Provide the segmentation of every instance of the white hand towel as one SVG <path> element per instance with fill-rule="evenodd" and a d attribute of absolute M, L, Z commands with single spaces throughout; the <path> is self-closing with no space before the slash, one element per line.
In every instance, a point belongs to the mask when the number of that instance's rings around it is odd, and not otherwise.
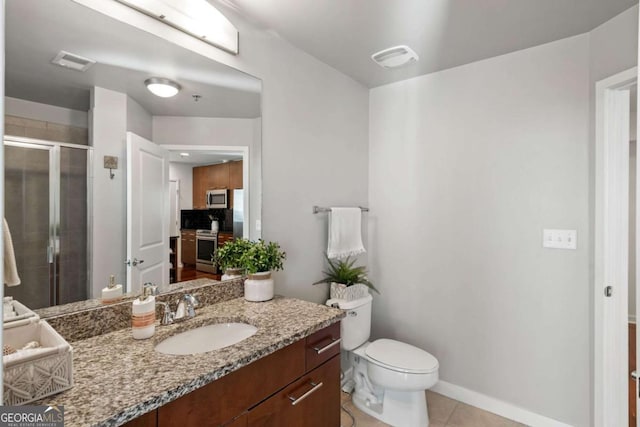
<path fill-rule="evenodd" d="M 362 213 L 360 208 L 337 208 L 333 207 L 329 215 L 329 230 L 327 256 L 330 258 L 345 258 L 349 256 L 354 256 L 366 252 L 362 242 L 361 229 L 361 219 Z"/>
<path fill-rule="evenodd" d="M 20 285 L 21 281 L 18 275 L 13 245 L 11 236 L 6 218 L 3 218 L 3 233 L 4 255 L 4 283 L 8 286 L 15 286 Z"/>

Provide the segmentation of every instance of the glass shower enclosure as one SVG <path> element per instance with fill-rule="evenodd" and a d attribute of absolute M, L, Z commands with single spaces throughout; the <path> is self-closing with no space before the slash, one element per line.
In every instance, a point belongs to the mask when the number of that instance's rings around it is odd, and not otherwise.
<path fill-rule="evenodd" d="M 4 138 L 5 162 L 5 215 L 12 237 L 21 284 L 13 287 L 5 287 L 5 296 L 11 296 L 33 309 L 68 303 L 87 299 L 89 286 L 89 181 L 91 161 L 91 148 L 86 146 L 48 142 L 23 142 Z"/>

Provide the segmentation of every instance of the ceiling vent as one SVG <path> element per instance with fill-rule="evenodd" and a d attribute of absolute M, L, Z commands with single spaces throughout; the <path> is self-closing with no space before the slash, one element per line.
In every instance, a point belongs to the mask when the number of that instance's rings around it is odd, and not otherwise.
<path fill-rule="evenodd" d="M 52 63 L 63 67 L 83 72 L 89 68 L 97 62 L 94 60 L 64 51 L 60 51 L 52 61 Z"/>
<path fill-rule="evenodd" d="M 376 63 L 385 68 L 396 68 L 413 62 L 417 62 L 419 59 L 418 55 L 409 47 L 404 45 L 400 45 L 383 50 L 373 54 L 371 57 Z"/>

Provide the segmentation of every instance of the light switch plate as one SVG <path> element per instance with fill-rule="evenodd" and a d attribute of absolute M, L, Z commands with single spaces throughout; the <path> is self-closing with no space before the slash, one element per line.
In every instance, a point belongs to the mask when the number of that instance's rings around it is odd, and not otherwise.
<path fill-rule="evenodd" d="M 574 250 L 577 249 L 577 230 L 546 229 L 543 229 L 543 248 L 568 249 Z"/>

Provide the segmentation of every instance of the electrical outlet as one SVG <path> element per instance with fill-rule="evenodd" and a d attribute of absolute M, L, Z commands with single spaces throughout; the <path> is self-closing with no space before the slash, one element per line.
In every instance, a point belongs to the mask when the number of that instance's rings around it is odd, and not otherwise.
<path fill-rule="evenodd" d="M 577 249 L 577 230 L 543 229 L 543 248 L 568 249 L 574 250 Z"/>

